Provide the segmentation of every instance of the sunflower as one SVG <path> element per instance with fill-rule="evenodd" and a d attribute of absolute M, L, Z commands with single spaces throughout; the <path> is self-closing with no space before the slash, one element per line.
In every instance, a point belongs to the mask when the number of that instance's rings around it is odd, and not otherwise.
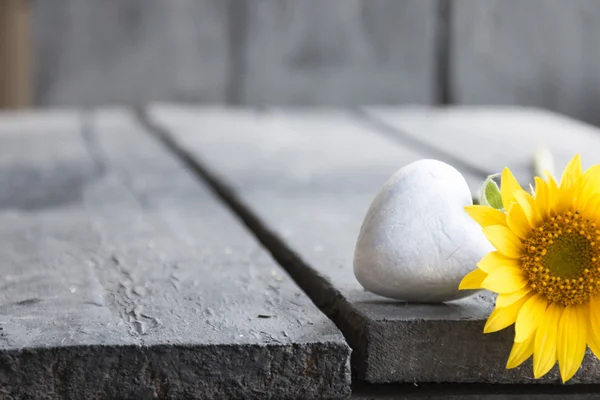
<path fill-rule="evenodd" d="M 600 164 L 582 172 L 580 157 L 576 155 L 565 168 L 559 185 L 550 173 L 546 180 L 536 177 L 531 192 L 524 191 L 508 168 L 501 173 L 500 193 L 502 209 L 480 205 L 466 207 L 467 213 L 482 226 L 483 232 L 495 249 L 483 257 L 474 270 L 463 278 L 459 289 L 486 289 L 497 294 L 494 311 L 490 315 L 484 327 L 484 333 L 496 332 L 514 324 L 514 343 L 506 365 L 508 369 L 517 367 L 533 355 L 533 370 L 535 378 L 540 378 L 549 372 L 558 361 L 562 382 L 568 381 L 579 369 L 588 346 L 596 357 L 600 357 Z"/>

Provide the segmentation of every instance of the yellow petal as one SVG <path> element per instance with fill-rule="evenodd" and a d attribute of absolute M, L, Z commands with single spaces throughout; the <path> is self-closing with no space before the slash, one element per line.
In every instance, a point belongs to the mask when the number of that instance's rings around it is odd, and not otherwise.
<path fill-rule="evenodd" d="M 560 368 L 560 372 L 563 383 L 569 380 L 578 370 L 583 360 L 585 353 L 587 341 L 587 328 L 588 324 L 587 320 L 589 313 L 589 304 L 585 303 L 580 305 L 570 306 L 566 307 L 562 315 L 558 326 L 557 349 L 557 356 Z"/>
<path fill-rule="evenodd" d="M 563 213 L 573 209 L 576 205 L 574 199 L 574 191 L 570 188 L 563 190 L 559 190 L 559 194 L 555 210 L 558 213 Z"/>
<path fill-rule="evenodd" d="M 590 326 L 588 333 L 588 342 L 588 346 L 594 355 L 597 359 L 600 359 L 600 342 L 595 334 L 590 334 L 589 332 L 591 332 L 591 328 Z"/>
<path fill-rule="evenodd" d="M 533 361 L 534 367 L 534 376 L 536 379 L 542 377 L 553 367 L 557 360 L 556 351 L 558 323 L 562 314 L 564 307 L 555 303 L 549 305 L 545 315 L 538 328 L 535 336 Z"/>
<path fill-rule="evenodd" d="M 519 311 L 522 306 L 525 302 L 530 296 L 529 294 L 522 299 L 507 307 L 499 308 L 495 308 L 493 312 L 489 316 L 484 328 L 484 333 L 489 333 L 498 331 L 503 329 L 511 325 L 515 322 Z"/>
<path fill-rule="evenodd" d="M 581 163 L 579 155 L 576 155 L 568 164 L 563 173 L 559 189 L 559 195 L 557 207 L 557 212 L 564 212 L 572 208 L 577 202 L 575 197 L 577 186 L 582 183 L 582 178 Z"/>
<path fill-rule="evenodd" d="M 589 216 L 593 218 L 598 218 L 600 215 L 600 194 L 595 194 L 581 203 L 581 207 L 583 215 Z"/>
<path fill-rule="evenodd" d="M 478 267 L 487 273 L 489 273 L 494 269 L 498 267 L 504 266 L 508 266 L 516 268 L 520 268 L 520 261 L 514 258 L 510 258 L 503 255 L 497 251 L 486 254 L 477 264 Z"/>
<path fill-rule="evenodd" d="M 492 225 L 506 225 L 506 215 L 503 211 L 492 208 L 493 207 L 478 205 L 473 205 L 471 206 L 466 206 L 465 210 L 477 223 L 483 227 L 486 227 Z"/>
<path fill-rule="evenodd" d="M 525 213 L 523 209 L 519 203 L 512 203 L 509 207 L 506 220 L 508 226 L 511 231 L 517 236 L 521 239 L 527 239 L 532 232 L 532 228 Z"/>
<path fill-rule="evenodd" d="M 583 181 L 591 183 L 596 183 L 597 185 L 600 181 L 600 164 L 596 164 L 587 169 L 583 174 L 582 179 Z"/>
<path fill-rule="evenodd" d="M 525 273 L 520 268 L 508 267 L 500 267 L 491 271 L 489 275 L 484 279 L 481 285 L 482 288 L 498 293 L 511 293 L 522 289 L 528 285 L 529 281 Z"/>
<path fill-rule="evenodd" d="M 563 173 L 561 180 L 560 189 L 563 190 L 568 189 L 572 189 L 581 181 L 582 177 L 582 169 L 580 155 L 576 154 L 570 161 L 566 167 Z"/>
<path fill-rule="evenodd" d="M 590 298 L 589 305 L 589 309 L 590 313 L 589 317 L 591 326 L 593 331 L 597 333 L 599 340 L 600 338 L 600 295 L 595 295 Z"/>
<path fill-rule="evenodd" d="M 547 173 L 548 181 L 548 208 L 550 212 L 556 211 L 559 197 L 559 191 L 558 186 L 556 182 L 551 174 Z"/>
<path fill-rule="evenodd" d="M 598 358 L 600 358 L 600 295 L 596 295 L 590 298 L 589 309 L 589 324 L 590 330 L 588 336 L 588 344 L 590 348 L 596 356 Z"/>
<path fill-rule="evenodd" d="M 515 335 L 514 342 L 523 342 L 533 336 L 545 314 L 548 304 L 545 296 L 539 294 L 535 294 L 526 301 L 519 312 L 515 325 Z"/>
<path fill-rule="evenodd" d="M 582 177 L 576 186 L 573 196 L 575 201 L 575 205 L 577 209 L 582 209 L 586 208 L 587 204 L 591 199 L 594 196 L 600 193 L 600 165 L 594 165 L 584 172 Z"/>
<path fill-rule="evenodd" d="M 508 227 L 499 225 L 494 225 L 483 228 L 483 233 L 495 248 L 504 255 L 513 258 L 518 258 L 521 256 L 523 245 L 520 240 Z"/>
<path fill-rule="evenodd" d="M 542 219 L 549 215 L 549 209 L 548 205 L 549 201 L 548 196 L 548 185 L 544 180 L 539 177 L 535 177 L 535 185 L 536 191 L 535 198 L 538 211 Z"/>
<path fill-rule="evenodd" d="M 483 281 L 487 276 L 487 273 L 482 270 L 478 268 L 465 276 L 460 283 L 459 290 L 476 289 L 481 289 L 481 285 Z"/>
<path fill-rule="evenodd" d="M 534 349 L 534 343 L 535 335 L 531 335 L 528 339 L 520 343 L 514 342 L 513 346 L 507 362 L 506 368 L 510 369 L 514 368 L 518 366 L 528 359 L 533 353 Z"/>
<path fill-rule="evenodd" d="M 502 293 L 497 296 L 495 305 L 497 308 L 501 307 L 505 307 L 510 305 L 519 300 L 529 293 L 532 289 L 528 286 L 515 292 L 509 293 Z"/>
<path fill-rule="evenodd" d="M 583 175 L 581 184 L 576 195 L 578 198 L 579 204 L 581 207 L 585 207 L 585 203 L 592 195 L 600 193 L 600 165 L 594 165 L 586 170 Z"/>
<path fill-rule="evenodd" d="M 518 190 L 522 190 L 522 188 L 512 173 L 508 168 L 505 168 L 502 173 L 501 180 L 501 192 L 502 202 L 505 209 L 507 209 L 511 202 L 514 201 L 514 193 Z"/>
<path fill-rule="evenodd" d="M 534 199 L 530 194 L 522 190 L 514 193 L 515 198 L 518 203 L 522 208 L 527 219 L 531 227 L 535 227 L 539 224 L 540 220 L 540 216 Z"/>

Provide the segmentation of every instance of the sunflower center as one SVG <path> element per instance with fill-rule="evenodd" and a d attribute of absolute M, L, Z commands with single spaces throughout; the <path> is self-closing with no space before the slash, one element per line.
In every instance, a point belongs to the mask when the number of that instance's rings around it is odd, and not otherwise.
<path fill-rule="evenodd" d="M 528 275 L 531 286 L 537 292 L 545 295 L 550 302 L 560 303 L 566 306 L 585 302 L 591 296 L 600 292 L 600 231 L 595 223 L 581 217 L 579 212 L 567 212 L 549 218 L 533 230 L 531 235 L 525 242 L 526 250 L 521 257 L 522 266 Z"/>

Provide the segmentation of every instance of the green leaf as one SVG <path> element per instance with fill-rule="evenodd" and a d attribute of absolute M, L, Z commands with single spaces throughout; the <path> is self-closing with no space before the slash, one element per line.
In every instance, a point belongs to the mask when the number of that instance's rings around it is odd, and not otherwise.
<path fill-rule="evenodd" d="M 496 209 L 503 209 L 501 194 L 500 190 L 498 186 L 493 179 L 501 174 L 496 174 L 494 175 L 490 175 L 485 181 L 482 187 L 481 196 L 481 204 L 492 207 Z"/>

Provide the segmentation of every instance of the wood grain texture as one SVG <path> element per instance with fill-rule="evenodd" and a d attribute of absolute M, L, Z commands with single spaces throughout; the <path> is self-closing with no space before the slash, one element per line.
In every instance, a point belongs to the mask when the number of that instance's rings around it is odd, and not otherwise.
<path fill-rule="evenodd" d="M 251 395 L 263 398 L 337 398 L 349 395 L 349 349 L 340 333 L 227 210 L 218 203 L 204 186 L 156 141 L 147 135 L 126 111 L 106 110 L 89 115 L 60 115 L 35 122 L 35 116 L 21 116 L 22 129 L 0 122 L 0 162 L 3 187 L 10 188 L 9 194 L 0 196 L 0 288 L 0 365 L 0 388 L 8 398 L 138 398 L 177 399 L 199 397 L 211 399 L 238 398 Z"/>
<path fill-rule="evenodd" d="M 598 100 L 600 93 L 600 50 L 596 41 L 600 33 L 600 4 L 594 0 L 575 0 L 571 1 L 547 0 L 508 1 L 496 0 L 457 0 L 452 2 L 451 25 L 451 76 L 453 99 L 457 104 L 510 104 L 542 107 L 596 124 L 600 123 Z"/>
<path fill-rule="evenodd" d="M 227 194 L 232 202 L 239 201 L 254 217 L 245 219 L 279 258 L 296 271 L 295 280 L 308 282 L 303 288 L 315 302 L 335 320 L 353 349 L 353 365 L 359 378 L 374 383 L 454 382 L 503 383 L 532 383 L 530 363 L 511 371 L 504 368 L 512 343 L 510 329 L 491 335 L 482 335 L 484 323 L 493 305 L 493 299 L 485 293 L 460 301 L 439 305 L 408 304 L 387 299 L 365 292 L 354 277 L 352 261 L 358 233 L 369 205 L 382 184 L 399 168 L 420 158 L 430 158 L 432 154 L 406 146 L 360 124 L 354 115 L 335 110 L 305 111 L 268 110 L 263 112 L 158 105 L 151 108 L 150 115 L 175 141 L 179 151 L 197 160 L 200 166 L 236 195 Z M 573 382 L 598 382 L 599 361 L 589 356 Z M 559 382 L 557 370 L 534 383 Z M 467 180 L 481 178 L 467 175 Z"/>
<path fill-rule="evenodd" d="M 229 69 L 228 16 L 227 3 L 219 0 L 175 0 L 166 2 L 158 0 L 114 0 L 104 1 L 59 0 L 51 2 L 41 1 L 33 2 L 36 34 L 35 39 L 37 58 L 35 92 L 36 102 L 41 105 L 68 106 L 86 106 L 116 103 L 137 104 L 146 101 L 161 99 L 190 100 L 206 102 L 221 102 L 225 100 Z"/>
<path fill-rule="evenodd" d="M 317 0 L 298 1 L 290 0 L 248 0 L 246 4 L 245 41 L 242 51 L 243 77 L 241 99 L 242 104 L 310 105 L 330 104 L 341 105 L 405 103 L 410 102 L 429 104 L 435 102 L 435 35 L 437 12 L 436 1 L 428 0 L 395 1 L 391 0 L 334 0 L 325 2 Z"/>

